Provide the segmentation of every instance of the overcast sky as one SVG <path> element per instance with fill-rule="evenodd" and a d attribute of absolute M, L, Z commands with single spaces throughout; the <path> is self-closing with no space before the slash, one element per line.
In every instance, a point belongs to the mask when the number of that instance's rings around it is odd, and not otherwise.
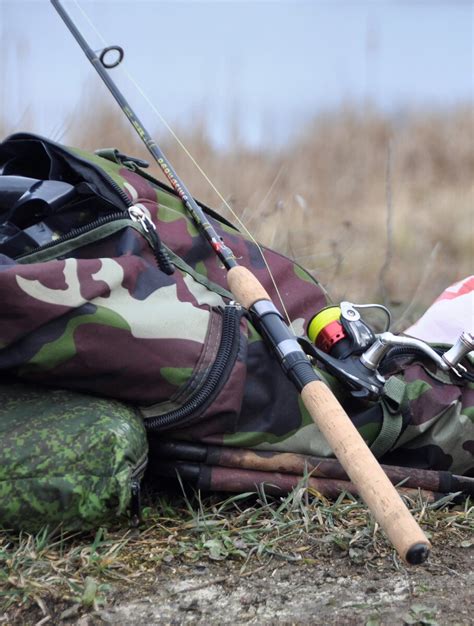
<path fill-rule="evenodd" d="M 370 101 L 381 108 L 395 111 L 408 107 L 444 107 L 473 100 L 473 3 L 448 1 L 301 1 L 179 2 L 118 0 L 84 1 L 67 0 L 63 3 L 94 50 L 104 45 L 81 11 L 81 7 L 108 43 L 124 46 L 127 69 L 170 122 L 190 122 L 201 109 L 206 111 L 216 142 L 225 143 L 231 114 L 237 114 L 247 141 L 257 146 L 270 126 L 281 139 L 297 129 L 301 121 L 320 111 L 350 101 L 362 103 Z M 20 129 L 27 114 L 35 131 L 50 135 L 79 101 L 86 85 L 93 89 L 99 79 L 48 0 L 0 0 L 0 29 L 2 44 L 0 51 L 0 114 L 7 118 L 9 130 Z M 159 126 L 149 108 L 118 68 L 112 73 L 146 125 Z"/>

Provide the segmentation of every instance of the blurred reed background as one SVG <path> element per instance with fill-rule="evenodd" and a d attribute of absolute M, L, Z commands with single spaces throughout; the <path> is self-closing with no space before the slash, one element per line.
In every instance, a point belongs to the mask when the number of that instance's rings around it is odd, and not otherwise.
<path fill-rule="evenodd" d="M 469 105 L 441 110 L 407 111 L 393 116 L 367 106 L 349 106 L 321 113 L 302 126 L 298 136 L 283 146 L 272 147 L 270 127 L 267 148 L 251 149 L 239 140 L 238 122 L 233 123 L 232 140 L 225 149 L 215 147 L 210 138 L 211 119 L 206 119 L 204 110 L 187 128 L 175 129 L 183 142 L 250 230 L 259 241 L 288 255 L 310 270 L 326 287 L 334 300 L 348 299 L 356 302 L 381 301 L 393 308 L 399 329 L 417 318 L 447 285 L 473 272 L 474 122 L 472 109 Z M 116 146 L 123 151 L 149 160 L 148 154 L 118 107 L 106 97 L 91 89 L 85 93 L 83 101 L 50 138 L 88 149 Z M 165 129 L 150 129 L 193 194 L 231 220 L 235 221 L 183 151 Z M 23 119 L 22 130 L 34 129 L 34 119 Z M 0 131 L 3 136 L 14 130 L 0 120 Z M 154 174 L 161 178 L 157 167 L 151 166 Z"/>
<path fill-rule="evenodd" d="M 240 125 L 246 111 L 239 111 L 239 92 L 235 86 L 235 109 L 228 122 L 227 141 L 217 147 L 212 139 L 218 120 L 210 118 L 204 105 L 183 128 L 174 127 L 178 135 L 257 240 L 286 254 L 305 266 L 324 284 L 335 301 L 347 299 L 357 302 L 378 301 L 390 305 L 401 327 L 421 314 L 446 286 L 474 271 L 474 212 L 474 111 L 471 97 L 463 105 L 430 106 L 414 109 L 408 106 L 396 112 L 371 105 L 374 80 L 382 38 L 367 13 L 366 59 L 367 91 L 365 100 L 316 113 L 312 119 L 303 118 L 298 131 L 284 144 L 274 141 L 280 130 L 269 116 L 262 125 L 265 131 L 258 148 L 250 148 Z M 126 119 L 95 75 L 84 83 L 81 97 L 69 111 L 64 104 L 54 114 L 50 138 L 87 149 L 116 146 L 124 152 L 151 159 Z M 0 48 L 0 117 L 0 137 L 18 130 L 37 132 L 41 122 L 36 118 L 35 99 L 44 100 L 40 81 L 36 86 L 24 83 L 14 70 L 29 65 L 36 30 L 28 31 L 30 40 L 9 31 L 5 21 Z M 147 126 L 194 195 L 232 220 L 222 203 L 166 129 L 157 120 L 156 127 Z M 412 13 L 400 10 L 399 14 L 379 13 L 380 25 L 389 37 L 390 15 L 405 19 L 405 29 Z M 17 118 L 13 126 L 12 118 L 1 113 L 18 100 Z M 140 117 L 147 104 L 141 100 L 136 109 Z M 38 19 L 49 19 L 49 12 L 38 12 Z M 151 165 L 154 174 L 161 178 L 158 167 Z M 451 56 L 451 64 L 464 57 Z M 314 16 L 322 16 L 321 8 L 314 11 Z M 15 16 L 11 3 L 8 15 Z M 452 15 L 446 8 L 446 20 Z M 55 35 L 54 20 L 50 27 Z"/>

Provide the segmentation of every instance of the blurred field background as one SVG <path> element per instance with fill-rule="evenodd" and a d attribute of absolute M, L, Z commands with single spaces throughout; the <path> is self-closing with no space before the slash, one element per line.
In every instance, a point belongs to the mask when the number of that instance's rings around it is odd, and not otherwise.
<path fill-rule="evenodd" d="M 467 105 L 449 109 L 406 112 L 393 117 L 369 107 L 349 106 L 319 114 L 302 127 L 297 137 L 279 148 L 251 149 L 239 140 L 238 123 L 234 125 L 231 143 L 225 149 L 215 147 L 209 136 L 212 120 L 206 119 L 204 110 L 191 127 L 176 129 L 183 142 L 251 232 L 259 241 L 288 255 L 310 270 L 327 288 L 335 301 L 346 298 L 358 302 L 377 301 L 386 303 L 394 309 L 400 325 L 413 319 L 425 309 L 443 288 L 473 271 L 474 125 L 473 109 Z M 148 154 L 118 108 L 94 97 L 91 92 L 86 97 L 80 125 L 70 120 L 59 131 L 61 141 L 88 149 L 117 146 L 123 151 L 149 160 Z M 165 129 L 157 128 L 153 133 L 182 178 L 196 197 L 235 221 L 183 151 Z M 7 135 L 10 128 L 0 122 L 1 135 Z M 154 174 L 161 178 L 158 168 L 153 167 Z M 34 120 L 25 124 L 34 130 Z"/>
<path fill-rule="evenodd" d="M 129 65 L 147 72 L 142 84 L 146 91 L 157 88 L 156 105 L 172 107 L 171 126 L 257 240 L 296 259 L 324 284 L 334 300 L 348 299 L 356 302 L 379 301 L 391 306 L 400 329 L 421 314 L 446 286 L 474 271 L 474 118 L 472 64 L 466 58 L 466 50 L 472 49 L 472 33 L 463 26 L 471 13 L 462 2 L 404 6 L 338 3 L 338 9 L 325 2 L 297 3 L 290 25 L 285 3 L 166 3 L 157 1 L 139 4 L 143 15 L 161 20 L 184 18 L 182 28 L 193 28 L 193 19 L 200 21 L 202 58 L 185 36 L 181 51 L 175 46 L 172 68 L 184 67 L 184 76 L 162 79 L 163 62 L 156 75 L 153 54 L 144 54 L 128 32 L 126 6 L 117 2 L 85 3 L 95 21 L 126 47 Z M 47 5 L 0 0 L 4 18 L 0 49 L 0 137 L 19 130 L 38 132 L 45 126 L 40 107 L 50 115 L 47 134 L 51 139 L 89 149 L 114 146 L 148 160 L 150 156 L 53 11 Z M 234 222 L 228 211 L 166 129 L 153 116 L 144 122 L 193 194 Z M 274 63 L 286 74 L 281 91 L 272 92 L 272 112 L 262 121 L 258 141 L 249 141 L 248 120 L 253 111 L 261 116 L 265 105 L 260 84 L 251 82 L 249 59 L 257 64 L 265 51 L 270 60 L 257 79 L 271 90 L 275 76 L 269 72 Z M 294 104 L 283 102 L 292 72 L 304 71 L 295 87 L 308 91 L 312 109 L 300 118 Z M 198 71 L 201 61 L 203 101 L 195 84 L 188 111 L 179 110 L 186 98 L 182 90 Z M 279 109 L 294 113 L 286 136 L 276 119 Z M 359 59 L 358 72 L 347 83 L 338 69 L 350 68 L 351 55 Z M 212 74 L 213 47 L 227 38 L 228 46 L 219 48 L 221 69 Z M 80 85 L 80 98 L 66 103 L 67 85 Z M 83 29 L 89 26 L 72 2 L 66 2 Z M 327 28 L 335 45 L 321 43 L 322 59 L 317 44 Z M 131 100 L 140 118 L 148 105 L 141 99 Z M 52 44 L 38 39 L 38 25 L 49 31 Z M 393 41 L 403 32 L 403 48 L 393 55 Z M 278 44 L 283 35 L 291 39 L 284 55 Z M 325 102 L 322 84 L 328 85 L 333 100 Z M 51 83 L 57 81 L 57 102 L 51 100 Z M 135 90 L 128 83 L 121 86 L 129 99 Z M 307 24 L 312 37 L 299 47 Z M 244 20 L 248 38 L 242 38 L 238 20 Z M 20 81 L 17 70 L 29 72 L 30 81 Z M 48 68 L 34 65 L 41 57 L 50 64 Z M 159 42 L 166 44 L 168 33 L 161 30 Z M 274 30 L 266 39 L 262 23 Z M 219 27 L 209 31 L 211 14 Z M 230 112 L 222 129 L 223 108 Z M 85 73 L 70 82 L 75 70 Z M 216 141 L 216 127 L 225 141 Z M 438 34 L 444 36 L 443 53 Z M 14 31 L 20 23 L 25 33 Z M 40 89 L 45 79 L 49 89 Z M 397 97 L 390 107 L 386 100 Z M 246 96 L 239 86 L 250 90 Z"/>

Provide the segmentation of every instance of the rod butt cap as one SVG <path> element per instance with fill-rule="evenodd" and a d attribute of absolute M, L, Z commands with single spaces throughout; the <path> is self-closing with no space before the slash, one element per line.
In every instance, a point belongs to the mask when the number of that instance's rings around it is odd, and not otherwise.
<path fill-rule="evenodd" d="M 406 561 L 411 565 L 417 565 L 422 563 L 426 561 L 428 557 L 430 552 L 430 548 L 429 544 L 421 543 L 416 543 L 409 549 L 406 555 Z"/>

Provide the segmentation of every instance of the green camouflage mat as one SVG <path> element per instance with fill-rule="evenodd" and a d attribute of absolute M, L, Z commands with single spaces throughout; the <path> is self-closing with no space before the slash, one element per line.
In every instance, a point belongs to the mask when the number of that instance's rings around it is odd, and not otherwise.
<path fill-rule="evenodd" d="M 67 530 L 81 530 L 116 521 L 127 513 L 137 514 L 140 481 L 146 466 L 148 449 L 145 431 L 142 422 L 135 409 L 122 403 L 64 390 L 48 390 L 30 385 L 14 383 L 0 385 L 0 522 L 3 528 L 34 530 L 47 524 Z"/>

